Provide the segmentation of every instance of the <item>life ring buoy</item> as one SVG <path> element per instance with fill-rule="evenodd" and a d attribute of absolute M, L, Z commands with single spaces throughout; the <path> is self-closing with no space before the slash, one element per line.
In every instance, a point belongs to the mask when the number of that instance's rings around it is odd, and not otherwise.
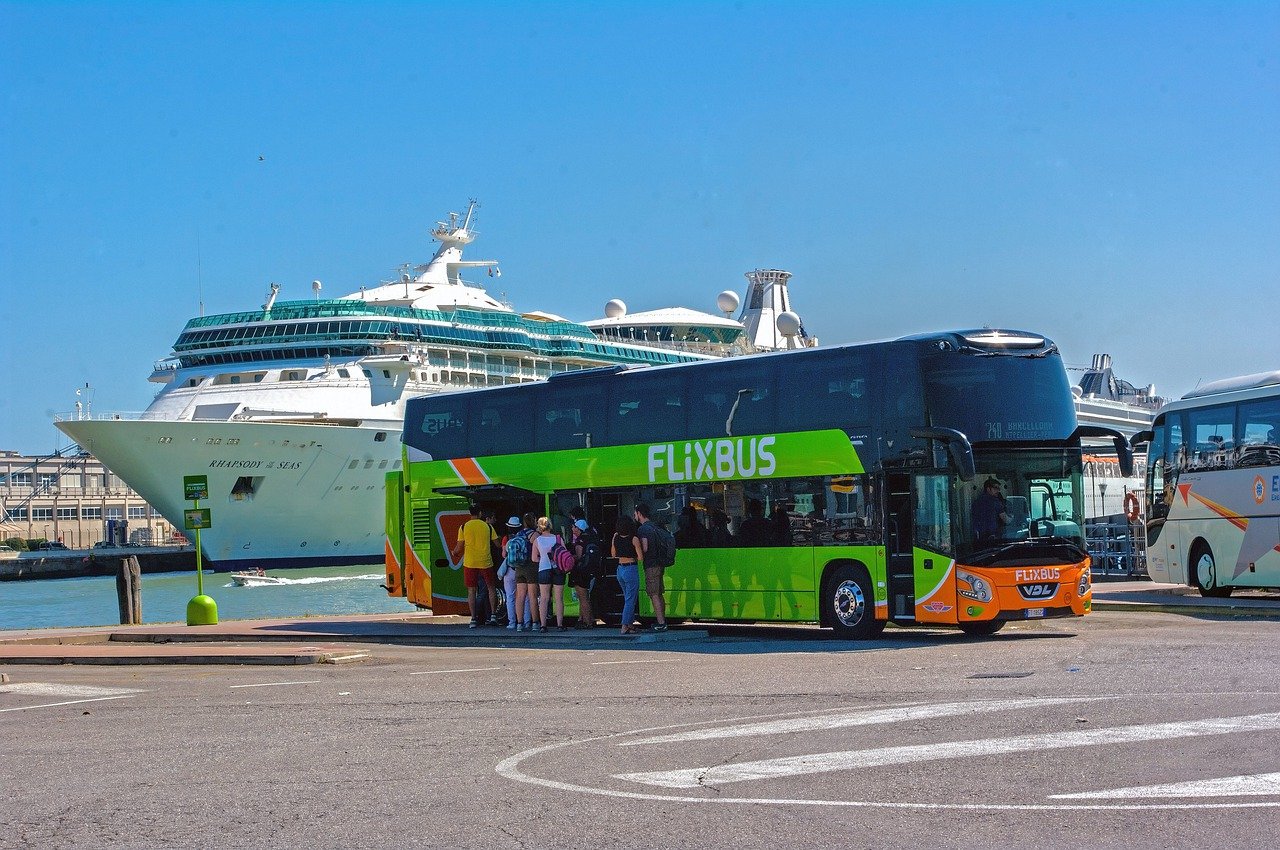
<path fill-rule="evenodd" d="M 1131 522 L 1136 521 L 1140 515 L 1140 503 L 1138 498 L 1134 492 L 1128 492 L 1124 499 L 1124 513 L 1127 519 Z"/>

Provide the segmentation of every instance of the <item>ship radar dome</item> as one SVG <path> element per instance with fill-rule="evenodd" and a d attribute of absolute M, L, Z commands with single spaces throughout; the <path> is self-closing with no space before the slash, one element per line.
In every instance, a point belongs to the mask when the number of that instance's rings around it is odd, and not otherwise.
<path fill-rule="evenodd" d="M 795 313 L 790 311 L 786 311 L 779 314 L 776 321 L 777 328 L 782 335 L 788 338 L 796 336 L 800 332 L 801 326 L 801 322 L 799 316 Z"/>
<path fill-rule="evenodd" d="M 605 313 L 606 317 L 613 319 L 622 317 L 627 313 L 627 305 L 620 299 L 612 299 L 605 304 Z"/>
<path fill-rule="evenodd" d="M 717 298 L 717 305 L 721 312 L 729 315 L 738 309 L 740 302 L 739 296 L 733 290 L 727 290 L 720 293 Z"/>

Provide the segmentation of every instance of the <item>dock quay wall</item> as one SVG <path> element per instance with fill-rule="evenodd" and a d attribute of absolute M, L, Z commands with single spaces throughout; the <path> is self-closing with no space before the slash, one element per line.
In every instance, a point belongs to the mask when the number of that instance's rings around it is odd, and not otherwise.
<path fill-rule="evenodd" d="M 180 549 L 167 548 L 163 550 L 131 549 L 86 552 L 76 551 L 61 553 L 25 553 L 18 558 L 0 561 L 0 581 L 90 577 L 115 575 L 122 560 L 131 557 L 137 558 L 142 573 L 158 573 L 195 569 L 195 554 L 193 548 L 185 547 Z"/>

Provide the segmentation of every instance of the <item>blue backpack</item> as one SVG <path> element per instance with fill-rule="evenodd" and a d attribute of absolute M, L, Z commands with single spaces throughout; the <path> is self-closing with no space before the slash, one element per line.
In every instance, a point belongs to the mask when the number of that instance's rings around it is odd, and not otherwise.
<path fill-rule="evenodd" d="M 528 530 L 522 530 L 510 536 L 507 543 L 506 558 L 508 565 L 513 567 L 520 566 L 525 566 L 531 563 L 531 550 Z"/>

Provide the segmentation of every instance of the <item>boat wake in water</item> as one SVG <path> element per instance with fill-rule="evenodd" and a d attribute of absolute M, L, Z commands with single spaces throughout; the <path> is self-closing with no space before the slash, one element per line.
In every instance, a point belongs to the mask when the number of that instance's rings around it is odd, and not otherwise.
<path fill-rule="evenodd" d="M 274 576 L 243 576 L 222 586 L 226 587 L 259 587 L 285 585 L 306 585 L 347 581 L 383 580 L 384 575 L 379 573 L 342 576 L 315 576 L 292 579 Z"/>

